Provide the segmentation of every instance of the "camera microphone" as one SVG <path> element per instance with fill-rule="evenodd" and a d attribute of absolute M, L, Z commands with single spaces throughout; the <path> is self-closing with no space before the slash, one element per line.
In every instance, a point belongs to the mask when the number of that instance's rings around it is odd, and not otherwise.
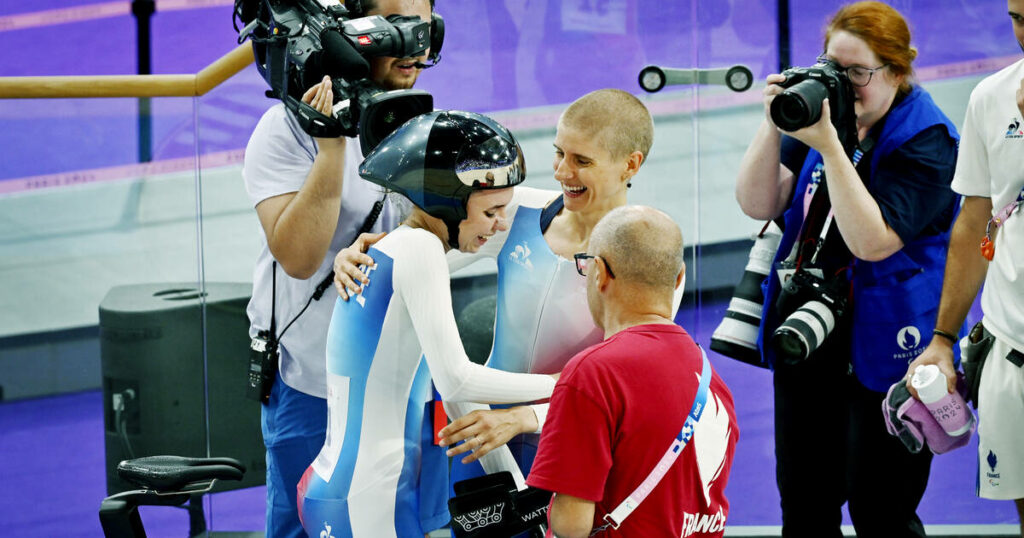
<path fill-rule="evenodd" d="M 641 87 L 648 92 L 657 92 L 667 85 L 708 84 L 715 85 L 725 85 L 735 92 L 743 92 L 750 88 L 753 82 L 753 75 L 749 68 L 743 65 L 736 65 L 729 68 L 703 69 L 682 69 L 662 67 L 650 65 L 643 68 L 639 73 L 638 80 Z"/>
<path fill-rule="evenodd" d="M 336 30 L 328 29 L 321 34 L 322 50 L 319 57 L 319 62 L 322 72 L 332 78 L 343 78 L 349 81 L 355 81 L 369 76 L 370 69 L 368 61 Z"/>

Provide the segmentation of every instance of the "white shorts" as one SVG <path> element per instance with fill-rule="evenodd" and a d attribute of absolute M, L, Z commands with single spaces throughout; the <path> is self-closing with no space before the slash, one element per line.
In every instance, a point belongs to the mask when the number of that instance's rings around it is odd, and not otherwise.
<path fill-rule="evenodd" d="M 983 367 L 979 390 L 978 418 L 979 452 L 978 496 L 986 499 L 1007 500 L 1024 498 L 1024 367 L 1019 367 L 1005 358 L 1013 348 L 997 338 Z"/>

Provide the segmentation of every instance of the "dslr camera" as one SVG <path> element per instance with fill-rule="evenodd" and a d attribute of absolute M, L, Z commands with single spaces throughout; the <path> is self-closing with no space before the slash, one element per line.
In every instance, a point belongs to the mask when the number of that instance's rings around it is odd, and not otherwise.
<path fill-rule="evenodd" d="M 358 136 L 363 153 L 368 153 L 388 134 L 410 118 L 433 109 L 432 95 L 420 90 L 386 91 L 369 79 L 369 57 L 413 58 L 430 48 L 428 64 L 417 63 L 417 67 L 431 67 L 439 61 L 444 35 L 444 19 L 435 13 L 428 22 L 416 16 L 362 16 L 361 1 L 349 0 L 343 5 L 337 0 L 235 0 L 234 17 L 240 43 L 248 38 L 252 43 L 258 71 L 271 88 L 267 95 L 281 100 L 294 115 L 305 132 L 315 137 Z M 300 100 L 304 92 L 322 80 L 326 74 L 332 80 L 335 106 L 331 116 L 324 115 Z M 238 22 L 244 27 L 238 31 Z"/>
<path fill-rule="evenodd" d="M 845 70 L 833 61 L 820 57 L 815 65 L 808 67 L 794 67 L 780 73 L 787 79 L 779 84 L 786 89 L 774 98 L 770 107 L 770 115 L 774 123 L 784 131 L 794 131 L 815 124 L 821 117 L 822 103 L 825 98 L 829 99 L 831 114 L 830 121 L 835 127 L 844 146 L 850 148 L 856 146 L 856 115 L 854 109 L 855 94 Z"/>
<path fill-rule="evenodd" d="M 844 279 L 838 277 L 827 281 L 808 270 L 802 268 L 797 270 L 783 286 L 775 305 L 776 311 L 785 320 L 773 333 L 771 342 L 775 350 L 784 363 L 794 365 L 804 360 L 821 345 L 834 329 L 847 310 L 847 287 Z"/>

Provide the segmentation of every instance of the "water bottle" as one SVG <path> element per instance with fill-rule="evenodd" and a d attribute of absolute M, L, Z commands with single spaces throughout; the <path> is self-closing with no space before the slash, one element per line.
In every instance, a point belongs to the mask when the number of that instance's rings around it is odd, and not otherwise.
<path fill-rule="evenodd" d="M 947 379 L 936 365 L 921 365 L 916 368 L 910 383 L 917 390 L 919 399 L 929 410 L 936 421 L 949 436 L 956 437 L 969 431 L 974 421 L 974 416 L 967 407 L 966 403 L 958 392 L 948 393 L 947 388 Z"/>

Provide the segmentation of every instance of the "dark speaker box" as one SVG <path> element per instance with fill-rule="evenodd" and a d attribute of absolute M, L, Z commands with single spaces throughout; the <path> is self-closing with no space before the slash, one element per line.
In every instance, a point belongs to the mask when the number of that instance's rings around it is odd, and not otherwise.
<path fill-rule="evenodd" d="M 245 397 L 248 370 L 249 324 L 245 311 L 251 292 L 251 283 L 207 283 L 204 297 L 194 284 L 162 284 L 121 285 L 110 290 L 99 306 L 100 345 L 103 382 L 107 495 L 135 488 L 120 480 L 115 472 L 119 461 L 130 458 L 128 445 L 136 457 L 167 454 L 196 457 L 225 456 L 239 459 L 247 468 L 243 481 L 218 481 L 213 491 L 223 491 L 265 484 L 265 450 L 261 434 L 260 403 Z"/>

